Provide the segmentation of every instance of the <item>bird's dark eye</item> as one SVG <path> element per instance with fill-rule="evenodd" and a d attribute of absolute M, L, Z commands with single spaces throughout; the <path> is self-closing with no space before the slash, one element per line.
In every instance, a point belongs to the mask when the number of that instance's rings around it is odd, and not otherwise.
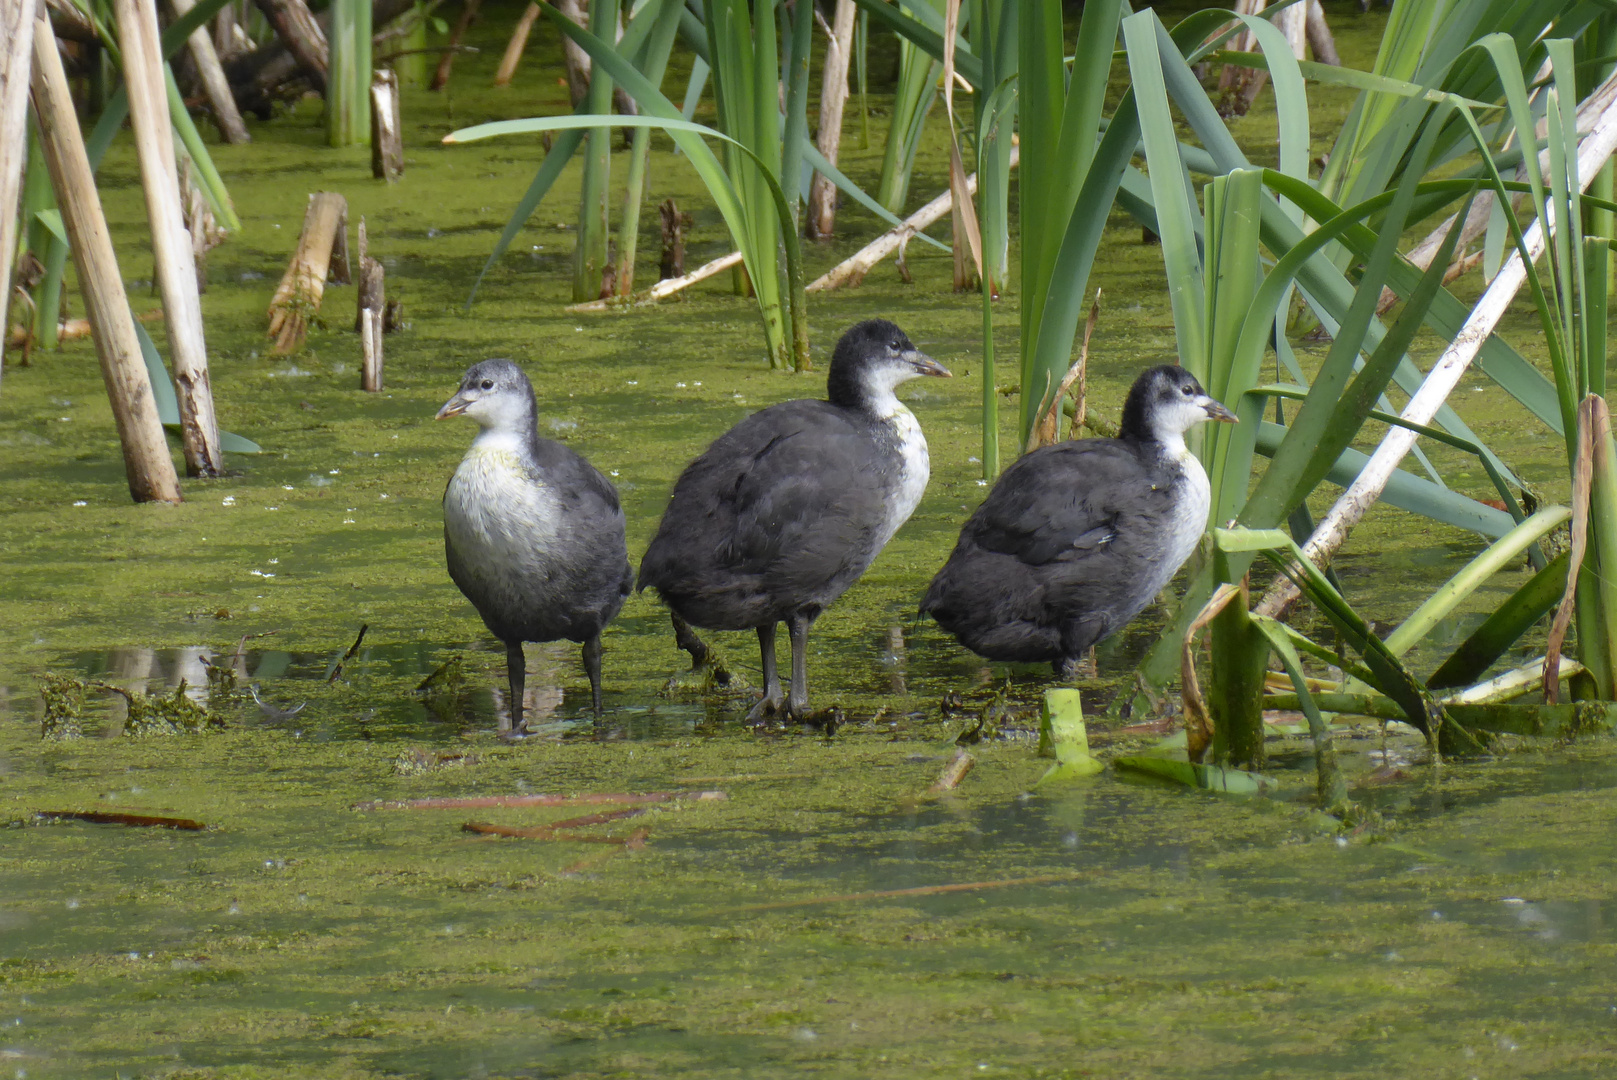
<path fill-rule="evenodd" d="M 1182 392 L 1184 396 L 1193 396 L 1194 392 L 1192 387 L 1188 386 L 1182 387 Z"/>
<path fill-rule="evenodd" d="M 481 382 L 481 389 L 486 390 L 492 390 L 494 383 L 490 380 L 486 379 Z"/>
<path fill-rule="evenodd" d="M 890 349 L 896 352 L 902 351 L 901 343 L 895 340 L 890 343 Z"/>

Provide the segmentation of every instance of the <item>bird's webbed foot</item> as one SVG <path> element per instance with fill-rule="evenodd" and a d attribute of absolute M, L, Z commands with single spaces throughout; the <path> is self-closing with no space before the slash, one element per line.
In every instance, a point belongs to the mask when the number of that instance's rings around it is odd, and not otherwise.
<path fill-rule="evenodd" d="M 827 736 L 833 735 L 837 729 L 847 722 L 846 712 L 837 705 L 832 705 L 809 711 L 806 707 L 801 711 L 790 716 L 794 722 L 822 729 Z"/>
<path fill-rule="evenodd" d="M 778 692 L 773 695 L 765 695 L 754 705 L 745 718 L 746 723 L 755 727 L 766 726 L 773 722 L 788 718 L 787 704 L 784 695 Z"/>
<path fill-rule="evenodd" d="M 1098 667 L 1093 646 L 1080 656 L 1070 656 L 1054 662 L 1053 666 L 1057 678 L 1064 682 L 1076 682 L 1098 678 Z"/>

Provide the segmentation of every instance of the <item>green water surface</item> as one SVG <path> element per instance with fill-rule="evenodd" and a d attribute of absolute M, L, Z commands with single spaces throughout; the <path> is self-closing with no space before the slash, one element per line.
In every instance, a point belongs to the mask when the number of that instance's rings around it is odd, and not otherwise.
<path fill-rule="evenodd" d="M 911 243 L 908 286 L 885 264 L 859 289 L 811 297 L 816 372 L 790 375 L 766 369 L 754 309 L 717 279 L 664 306 L 606 315 L 566 315 L 577 175 L 566 175 L 466 311 L 467 290 L 543 152 L 532 139 L 440 147 L 444 132 L 484 120 L 563 110 L 552 36 L 541 26 L 512 87 L 487 88 L 516 7 L 492 4 L 446 92 L 405 94 L 407 174 L 393 187 L 370 179 L 367 151 L 326 149 L 317 102 L 253 126 L 252 146 L 214 148 L 245 227 L 211 255 L 204 307 L 220 421 L 266 447 L 218 481 L 186 481 L 182 506 L 131 506 L 93 348 L 83 340 L 5 371 L 0 398 L 0 824 L 0 985 L 0 1077 L 1100 1076 L 1105 1077 L 1598 1077 L 1617 1068 L 1617 908 L 1612 899 L 1617 763 L 1607 744 L 1505 746 L 1496 759 L 1433 766 L 1417 741 L 1364 728 L 1343 734 L 1344 760 L 1373 824 L 1340 836 L 1308 812 L 1312 764 L 1302 744 L 1274 739 L 1275 798 L 1227 800 L 1107 774 L 1061 788 L 1031 790 L 1045 769 L 1028 731 L 1048 670 L 982 663 L 914 613 L 918 597 L 984 489 L 979 478 L 980 309 L 952 291 L 948 255 Z M 959 377 L 904 388 L 932 446 L 933 481 L 918 513 L 810 636 L 811 695 L 847 716 L 837 731 L 745 729 L 746 696 L 660 692 L 683 663 L 654 598 L 634 597 L 606 634 L 606 717 L 594 724 L 574 646 L 529 646 L 529 711 L 539 738 L 500 742 L 504 655 L 443 571 L 439 497 L 472 429 L 430 419 L 472 361 L 509 355 L 534 377 L 543 432 L 584 452 L 620 485 L 637 559 L 681 466 L 725 428 L 762 405 L 817 393 L 839 329 L 873 314 L 892 318 Z M 359 392 L 352 287 L 332 286 L 306 349 L 271 357 L 263 314 L 314 190 L 341 190 L 368 232 L 409 325 L 387 339 L 386 391 Z M 1159 251 L 1117 214 L 1095 273 L 1107 297 L 1091 355 L 1091 407 L 1113 417 L 1135 372 L 1175 356 Z M 1479 538 L 1383 509 L 1369 518 L 1336 565 L 1355 604 L 1392 623 L 1482 547 Z M 603 839 L 646 829 L 643 846 L 474 836 L 465 822 L 535 826 L 609 807 L 352 810 L 354 803 L 441 795 L 724 791 L 726 800 L 673 800 L 579 831 Z M 228 724 L 214 735 L 125 738 L 121 697 L 92 693 L 78 741 L 40 741 L 39 676 L 48 671 L 166 694 L 183 682 Z M 1455 393 L 1462 416 L 1549 498 L 1565 497 L 1559 442 L 1480 378 Z M 122 140 L 100 171 L 122 270 L 137 310 L 156 307 L 135 156 Z M 659 141 L 648 204 L 672 196 L 695 215 L 688 266 L 729 250 L 723 228 L 687 166 Z M 1008 678 L 1011 718 L 955 792 L 929 796 L 959 733 Z M 1104 648 L 1084 701 L 1098 715 L 1162 627 L 1153 611 Z M 1413 655 L 1425 671 L 1526 574 L 1508 569 Z M 38 820 L 35 811 L 97 808 L 202 820 L 203 833 Z M 1384 16 L 1331 4 L 1346 59 L 1366 67 Z M 807 248 L 816 276 L 880 231 L 853 209 L 836 241 Z M 207 694 L 205 658 L 256 682 L 284 719 L 237 695 Z M 918 201 L 946 187 L 946 145 L 936 122 L 912 184 Z M 844 149 L 843 168 L 873 187 L 885 115 L 875 115 L 871 147 Z M 1482 471 L 1440 448 L 1431 453 L 1452 487 L 1486 495 Z M 1273 118 L 1259 111 L 1234 126 L 1255 159 L 1272 154 Z M 1314 141 L 1324 151 L 1348 98 L 1320 91 Z M 752 637 L 714 636 L 742 677 L 758 677 Z M 994 313 L 1000 356 L 1015 356 L 1015 290 Z M 1101 754 L 1151 740 L 1096 721 Z M 464 679 L 431 697 L 415 688 L 448 661 Z M 1505 323 L 1513 342 L 1537 356 L 1525 307 Z M 364 623 L 366 643 L 333 683 L 325 677 Z M 646 214 L 641 266 L 656 264 L 655 214 Z M 1442 343 L 1422 338 L 1413 353 L 1428 364 Z"/>

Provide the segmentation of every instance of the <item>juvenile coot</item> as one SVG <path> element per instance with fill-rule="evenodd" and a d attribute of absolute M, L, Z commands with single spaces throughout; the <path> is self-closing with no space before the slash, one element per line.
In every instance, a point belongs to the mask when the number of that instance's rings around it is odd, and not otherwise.
<path fill-rule="evenodd" d="M 469 367 L 456 394 L 437 413 L 436 420 L 463 414 L 477 420 L 481 429 L 446 488 L 444 502 L 446 557 L 451 578 L 477 609 L 490 631 L 506 645 L 512 726 L 521 732 L 525 670 L 523 643 L 565 639 L 582 643 L 595 714 L 601 714 L 601 630 L 617 613 L 631 590 L 633 574 L 627 559 L 624 518 L 615 488 L 601 473 L 571 449 L 536 435 L 536 402 L 529 379 L 514 362 L 496 358 Z"/>
<path fill-rule="evenodd" d="M 931 584 L 920 606 L 970 650 L 995 661 L 1054 661 L 1058 674 L 1069 674 L 1091 646 L 1127 624 L 1158 594 L 1196 547 L 1206 528 L 1210 494 L 1207 474 L 1183 441 L 1186 430 L 1209 419 L 1234 423 L 1233 413 L 1207 395 L 1188 370 L 1170 365 L 1151 368 L 1138 377 L 1126 398 L 1119 438 L 1070 441 L 1035 450 L 1010 466 L 963 528 L 953 553 Z"/>
<path fill-rule="evenodd" d="M 754 413 L 717 440 L 679 477 L 657 533 L 642 562 L 637 586 L 655 588 L 673 612 L 677 634 L 684 622 L 709 629 L 758 631 L 765 683 L 764 696 L 748 717 L 755 722 L 782 711 L 795 720 L 807 716 L 806 635 L 814 619 L 858 578 L 919 503 L 930 475 L 927 446 L 916 418 L 894 395 L 895 386 L 920 375 L 949 377 L 949 371 L 917 350 L 896 324 L 870 319 L 849 329 L 836 345 L 828 377 L 827 400 L 795 400 Z M 785 621 L 793 650 L 790 694 L 784 701 L 774 653 L 776 626 Z"/>

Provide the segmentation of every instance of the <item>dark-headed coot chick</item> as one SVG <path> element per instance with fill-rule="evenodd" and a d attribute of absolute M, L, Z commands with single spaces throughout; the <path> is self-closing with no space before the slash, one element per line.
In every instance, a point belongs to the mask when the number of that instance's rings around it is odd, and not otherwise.
<path fill-rule="evenodd" d="M 677 632 L 683 621 L 708 629 L 758 631 L 765 683 L 763 699 L 748 718 L 755 722 L 783 710 L 794 720 L 807 715 L 806 633 L 817 616 L 856 580 L 915 509 L 930 477 L 927 446 L 916 418 L 895 396 L 895 386 L 920 375 L 949 377 L 950 372 L 917 350 L 896 324 L 871 319 L 853 326 L 837 343 L 829 371 L 826 400 L 792 400 L 752 414 L 713 443 L 678 479 L 657 533 L 641 564 L 638 588 L 654 587 L 672 610 Z M 793 656 L 790 695 L 784 702 L 774 652 L 776 626 L 787 624 Z"/>
<path fill-rule="evenodd" d="M 1151 368 L 1138 377 L 1126 398 L 1119 438 L 1070 441 L 1035 450 L 1010 466 L 963 528 L 952 555 L 933 580 L 920 606 L 970 650 L 995 661 L 1055 661 L 1058 674 L 1070 674 L 1092 645 L 1126 625 L 1158 594 L 1196 547 L 1206 528 L 1210 496 L 1207 475 L 1184 441 L 1184 432 L 1207 419 L 1234 422 L 1235 416 L 1207 394 L 1189 371 L 1172 365 Z"/>
<path fill-rule="evenodd" d="M 456 394 L 437 412 L 437 419 L 466 414 L 482 428 L 446 488 L 444 497 L 445 543 L 449 575 L 477 609 L 490 631 L 506 645 L 512 727 L 521 732 L 525 667 L 522 643 L 565 639 L 582 643 L 595 714 L 601 714 L 601 630 L 619 611 L 634 581 L 625 545 L 625 520 L 614 485 L 573 450 L 537 435 L 535 398 L 529 379 L 514 362 L 495 358 L 469 367 Z"/>

